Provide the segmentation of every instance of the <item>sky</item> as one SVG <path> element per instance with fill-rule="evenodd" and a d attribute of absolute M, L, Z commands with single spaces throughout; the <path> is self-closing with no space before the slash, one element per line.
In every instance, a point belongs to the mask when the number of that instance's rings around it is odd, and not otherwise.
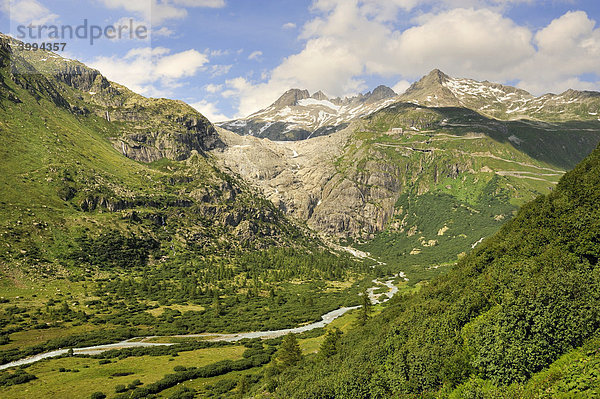
<path fill-rule="evenodd" d="M 79 60 L 99 70 L 110 79 L 146 96 L 178 99 L 187 102 L 214 122 L 246 116 L 269 105 L 290 88 L 308 89 L 311 93 L 321 90 L 331 97 L 344 97 L 366 92 L 381 84 L 391 87 L 400 95 L 412 83 L 437 67 L 451 76 L 493 81 L 516 86 L 537 95 L 562 92 L 567 89 L 600 90 L 600 1 L 593 0 L 79 0 L 0 0 L 0 30 L 29 43 L 49 41 L 67 43 L 59 55 Z M 79 37 L 69 37 L 68 32 L 82 26 Z M 92 41 L 92 25 L 103 33 Z M 51 37 L 52 26 L 58 28 Z M 115 37 L 120 28 L 121 36 Z"/>

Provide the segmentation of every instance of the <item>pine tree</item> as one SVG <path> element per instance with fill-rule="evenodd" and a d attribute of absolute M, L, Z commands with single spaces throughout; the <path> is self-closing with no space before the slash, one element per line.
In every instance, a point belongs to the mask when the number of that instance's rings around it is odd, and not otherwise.
<path fill-rule="evenodd" d="M 246 393 L 248 392 L 249 388 L 249 383 L 247 375 L 243 375 L 239 380 L 237 386 L 237 397 L 239 398 L 243 398 Z"/>
<path fill-rule="evenodd" d="M 362 326 L 368 321 L 370 317 L 371 307 L 372 305 L 369 297 L 366 288 L 361 295 L 361 306 L 357 321 L 357 324 Z"/>
<path fill-rule="evenodd" d="M 319 354 L 324 358 L 328 358 L 336 354 L 339 350 L 340 340 L 343 333 L 337 327 L 332 330 L 328 331 L 328 332 L 322 344 L 321 343 Z"/>
<path fill-rule="evenodd" d="M 290 333 L 284 337 L 283 341 L 277 353 L 276 357 L 278 361 L 279 365 L 285 368 L 298 364 L 303 358 L 302 353 L 295 334 Z"/>

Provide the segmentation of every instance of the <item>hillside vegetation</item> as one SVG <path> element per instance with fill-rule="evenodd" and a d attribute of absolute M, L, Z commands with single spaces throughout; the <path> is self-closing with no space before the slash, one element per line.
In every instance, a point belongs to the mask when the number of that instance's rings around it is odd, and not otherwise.
<path fill-rule="evenodd" d="M 277 397 L 318 398 L 451 397 L 547 397 L 552 392 L 589 398 L 599 393 L 594 370 L 581 365 L 580 361 L 598 362 L 597 337 L 600 320 L 597 310 L 600 304 L 600 211 L 597 205 L 600 200 L 600 149 L 596 149 L 589 157 L 562 178 L 554 191 L 522 207 L 517 216 L 492 237 L 486 240 L 445 275 L 435 279 L 418 293 L 399 297 L 378 317 L 344 337 L 338 354 L 326 360 L 307 360 L 298 367 L 279 376 L 280 387 L 275 391 Z"/>

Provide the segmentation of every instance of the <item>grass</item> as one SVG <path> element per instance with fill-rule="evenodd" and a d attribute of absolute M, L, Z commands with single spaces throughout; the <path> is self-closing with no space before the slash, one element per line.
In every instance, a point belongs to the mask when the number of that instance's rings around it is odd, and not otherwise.
<path fill-rule="evenodd" d="M 127 385 L 138 378 L 144 385 L 159 380 L 166 374 L 173 372 L 174 366 L 195 367 L 202 367 L 223 360 L 234 360 L 241 359 L 246 348 L 242 346 L 228 346 L 217 348 L 210 348 L 187 352 L 181 352 L 177 357 L 165 356 L 153 356 L 131 357 L 101 365 L 97 359 L 81 358 L 65 358 L 48 360 L 36 363 L 27 369 L 28 373 L 35 375 L 38 379 L 24 385 L 0 388 L 0 396 L 5 399 L 15 399 L 24 397 L 41 398 L 71 398 L 76 399 L 89 397 L 93 392 L 100 391 L 110 395 L 115 393 L 114 386 L 120 384 Z M 60 367 L 72 370 L 80 370 L 77 372 L 59 372 Z M 117 373 L 133 373 L 126 376 L 112 376 Z"/>
<path fill-rule="evenodd" d="M 175 310 L 180 312 L 193 311 L 201 311 L 205 310 L 205 307 L 200 305 L 182 305 L 174 304 L 176 305 L 164 306 L 160 306 L 156 308 L 152 309 L 147 312 L 154 316 L 158 316 L 164 313 L 166 309 Z"/>
<path fill-rule="evenodd" d="M 101 327 L 85 324 L 84 325 L 55 327 L 44 329 L 28 330 L 16 332 L 10 335 L 10 341 L 8 344 L 0 346 L 0 349 L 5 350 L 16 348 L 23 348 L 40 344 L 42 344 L 52 339 L 68 337 L 68 336 L 101 329 Z"/>
<path fill-rule="evenodd" d="M 358 316 L 358 310 L 353 310 L 336 319 L 324 328 L 326 332 L 321 336 L 312 338 L 300 339 L 298 341 L 304 355 L 307 355 L 317 353 L 325 338 L 327 332 L 336 328 L 345 333 L 352 329 L 356 324 Z M 372 306 L 370 314 L 373 318 L 383 311 L 385 305 L 381 304 Z M 405 283 L 398 284 L 401 292 L 409 292 L 415 289 L 410 287 Z"/>
<path fill-rule="evenodd" d="M 242 376 L 246 376 L 255 373 L 263 367 L 258 367 L 241 371 L 234 371 L 224 375 L 207 378 L 201 378 L 183 382 L 177 386 L 173 387 L 161 392 L 161 397 L 168 398 L 176 392 L 183 388 L 191 388 L 199 391 L 202 396 L 199 397 L 204 397 L 219 396 L 214 390 L 214 386 L 225 381 L 238 381 Z"/>

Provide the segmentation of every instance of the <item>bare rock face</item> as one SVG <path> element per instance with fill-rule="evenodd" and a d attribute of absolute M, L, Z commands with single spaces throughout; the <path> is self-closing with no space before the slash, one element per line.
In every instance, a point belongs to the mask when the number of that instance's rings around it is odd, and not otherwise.
<path fill-rule="evenodd" d="M 66 64 L 60 69 L 56 71 L 54 75 L 55 79 L 72 87 L 78 90 L 89 92 L 93 88 L 103 90 L 109 90 L 111 86 L 107 79 L 101 75 L 99 71 L 86 67 L 80 64 L 71 64 L 73 65 Z"/>
<path fill-rule="evenodd" d="M 129 158 L 148 163 L 164 158 L 179 161 L 187 159 L 195 151 L 203 155 L 206 151 L 224 148 L 224 144 L 220 139 L 210 121 L 189 118 L 177 118 L 177 125 L 171 130 L 162 130 L 128 134 L 112 140 L 115 148 Z"/>
<path fill-rule="evenodd" d="M 226 149 L 215 153 L 225 166 L 262 189 L 268 199 L 290 216 L 305 221 L 313 229 L 334 236 L 356 236 L 369 237 L 373 234 L 384 229 L 394 214 L 394 207 L 402 187 L 399 168 L 382 160 L 368 162 L 362 172 L 341 172 L 335 165 L 335 161 L 342 155 L 357 125 L 351 127 L 331 135 L 298 142 L 278 142 L 246 136 L 242 137 L 222 129 L 218 131 L 227 145 Z M 359 162 L 364 154 L 358 153 L 354 161 Z"/>
<path fill-rule="evenodd" d="M 290 89 L 281 96 L 272 106 L 279 107 L 293 106 L 297 105 L 300 100 L 306 99 L 310 97 L 308 90 Z"/>
<path fill-rule="evenodd" d="M 381 85 L 376 88 L 370 93 L 365 96 L 366 98 L 365 102 L 370 103 L 375 103 L 379 101 L 395 97 L 397 95 L 391 88 Z"/>
<path fill-rule="evenodd" d="M 385 230 L 397 213 L 396 204 L 403 193 L 411 193 L 418 196 L 428 192 L 441 178 L 457 179 L 473 168 L 470 162 L 438 156 L 432 152 L 423 152 L 410 148 L 397 149 L 406 152 L 402 157 L 393 161 L 376 146 L 365 145 L 355 132 L 360 131 L 364 123 L 359 121 L 348 128 L 330 135 L 297 142 L 278 142 L 247 136 L 242 137 L 220 128 L 219 134 L 227 145 L 225 149 L 214 153 L 226 167 L 261 189 L 267 198 L 286 214 L 302 221 L 315 230 L 330 236 L 372 238 L 375 233 Z"/>
<path fill-rule="evenodd" d="M 317 91 L 319 92 L 315 92 L 311 97 L 313 99 L 321 101 L 325 100 L 329 100 L 329 98 L 321 91 Z"/>

